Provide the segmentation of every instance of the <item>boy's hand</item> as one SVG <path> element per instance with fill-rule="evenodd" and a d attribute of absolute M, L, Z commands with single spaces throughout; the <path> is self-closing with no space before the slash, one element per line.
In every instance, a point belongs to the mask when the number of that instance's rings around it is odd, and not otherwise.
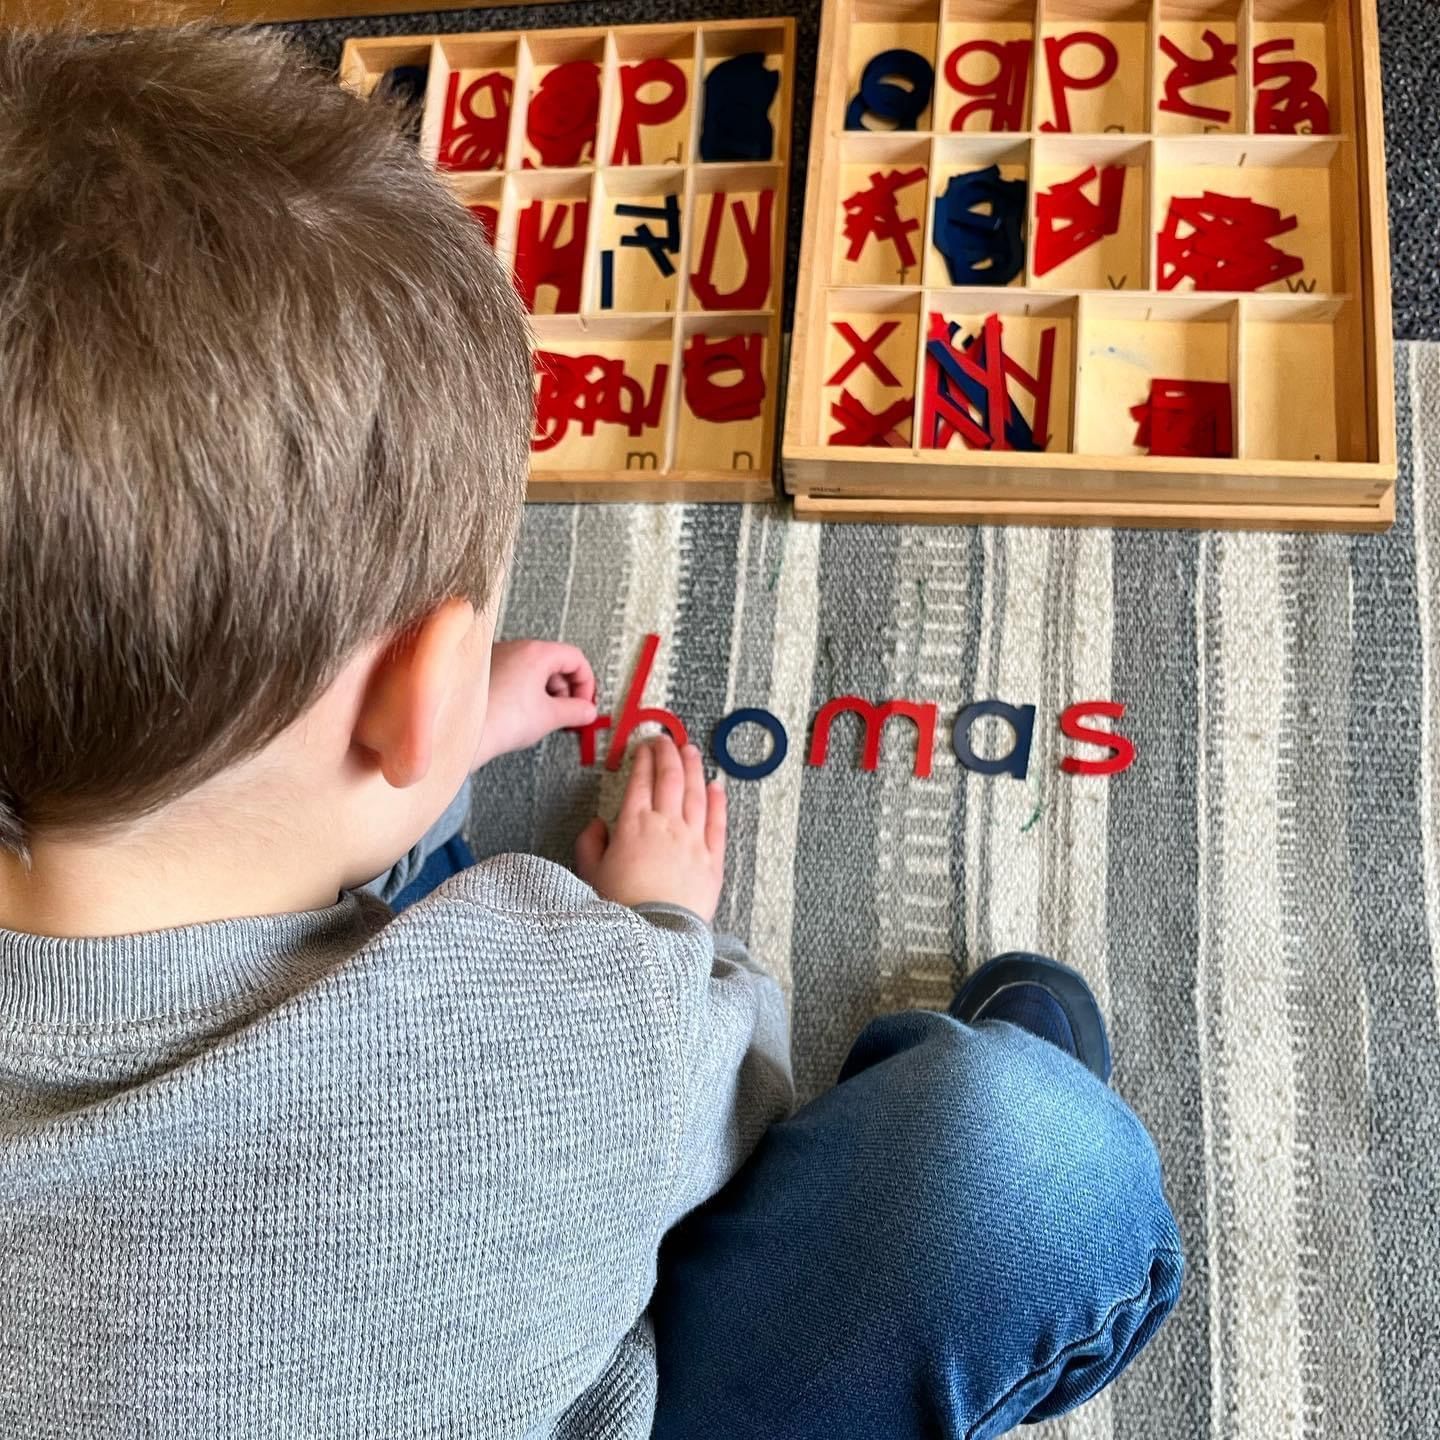
<path fill-rule="evenodd" d="M 718 781 L 706 786 L 699 749 L 692 744 L 680 751 L 668 736 L 648 741 L 638 749 L 617 821 L 612 830 L 598 817 L 582 832 L 576 844 L 577 871 L 600 895 L 624 905 L 663 902 L 685 907 L 709 922 L 713 919 L 722 886 L 726 835 L 726 796 Z"/>
<path fill-rule="evenodd" d="M 590 664 L 581 650 L 568 644 L 535 640 L 496 642 L 492 651 L 488 713 L 475 762 L 475 769 L 499 755 L 532 746 L 555 730 L 588 724 L 596 718 L 596 681 Z"/>

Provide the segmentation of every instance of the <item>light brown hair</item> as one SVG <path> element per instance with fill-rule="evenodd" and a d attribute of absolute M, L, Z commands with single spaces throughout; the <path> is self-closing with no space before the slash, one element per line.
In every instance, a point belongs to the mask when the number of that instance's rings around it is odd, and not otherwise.
<path fill-rule="evenodd" d="M 528 331 L 512 287 L 473 219 L 420 164 L 392 108 L 353 99 L 285 44 L 266 35 L 183 28 L 106 36 L 0 32 L 0 848 L 24 854 L 28 836 L 50 828 L 90 827 L 142 815 L 259 748 L 305 711 L 358 645 L 405 626 L 453 595 L 484 603 L 501 579 L 518 522 L 527 468 L 531 389 Z"/>

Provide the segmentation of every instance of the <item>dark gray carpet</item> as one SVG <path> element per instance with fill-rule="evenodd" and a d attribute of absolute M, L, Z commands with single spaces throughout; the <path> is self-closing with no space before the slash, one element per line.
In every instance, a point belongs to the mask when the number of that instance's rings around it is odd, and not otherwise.
<path fill-rule="evenodd" d="M 1440 159 L 1440 21 L 1440 6 L 1433 0 L 1380 0 L 1394 299 L 1394 332 L 1401 338 L 1440 339 Z"/>
<path fill-rule="evenodd" d="M 1392 238 L 1395 332 L 1398 337 L 1440 339 L 1440 118 L 1440 5 L 1434 0 L 1380 0 Z M 798 22 L 798 41 L 787 297 L 792 295 L 802 209 L 806 155 L 820 9 L 816 0 L 620 0 L 433 12 L 281 27 L 299 34 L 323 64 L 336 67 L 344 40 L 351 34 L 396 34 L 651 23 L 683 18 L 719 18 L 794 15 Z"/>

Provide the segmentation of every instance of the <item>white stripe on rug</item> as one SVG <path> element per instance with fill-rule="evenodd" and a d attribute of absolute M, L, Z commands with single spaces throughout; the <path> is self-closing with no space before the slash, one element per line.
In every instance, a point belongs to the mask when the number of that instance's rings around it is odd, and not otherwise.
<path fill-rule="evenodd" d="M 1433 671 L 1440 642 L 1440 600 L 1433 589 L 1435 568 L 1440 558 L 1432 552 L 1440 523 L 1440 487 L 1432 486 L 1423 422 L 1426 413 L 1421 402 L 1421 369 L 1435 369 L 1434 353 L 1415 348 L 1409 369 L 1408 396 L 1400 397 L 1414 417 L 1412 459 L 1416 584 L 1421 652 L 1421 824 L 1426 910 L 1431 941 L 1431 956 L 1436 975 L 1435 991 L 1438 1020 L 1440 1016 L 1440 834 L 1436 834 L 1440 818 L 1440 766 L 1437 762 L 1437 747 L 1440 743 L 1440 700 Z"/>
<path fill-rule="evenodd" d="M 631 506 L 630 524 L 625 528 L 630 547 L 626 568 L 630 579 L 623 618 L 612 653 L 617 671 L 608 677 L 608 694 L 615 696 L 615 711 L 618 715 L 645 635 L 654 632 L 663 637 L 641 702 L 652 706 L 663 705 L 668 694 L 671 669 L 675 659 L 672 646 L 678 598 L 684 505 Z M 618 810 L 629 761 L 620 773 L 605 772 L 600 788 L 600 813 L 612 817 Z M 639 736 L 659 733 L 658 727 L 646 724 L 630 739 L 629 754 Z"/>
<path fill-rule="evenodd" d="M 1107 947 L 1108 817 L 1111 786 L 1125 783 L 1124 776 L 1102 777 L 1067 776 L 1058 769 L 1061 756 L 1072 753 L 1094 754 L 1088 747 L 1082 753 L 1059 735 L 1059 713 L 1037 716 L 1037 731 L 1043 727 L 1051 742 L 1037 747 L 1040 760 L 1047 768 L 1045 781 L 1059 792 L 1064 828 L 1054 831 L 1054 842 L 1047 855 L 1052 893 L 1067 897 L 1052 915 L 1041 915 L 1041 943 L 1086 975 L 1105 1014 L 1110 1014 L 1110 980 Z M 1128 697 L 1112 695 L 1113 596 L 1111 563 L 1114 539 L 1109 531 L 1081 530 L 1067 535 L 1073 551 L 1070 569 L 1073 626 L 1062 642 L 1069 644 L 1068 691 L 1059 697 L 1061 708 L 1082 700 L 1113 699 L 1124 703 Z M 1123 719 L 1114 727 L 1124 733 L 1127 725 Z"/>
<path fill-rule="evenodd" d="M 729 714 L 735 707 L 737 679 L 743 647 L 743 637 L 745 629 L 749 571 L 749 554 L 752 526 L 757 508 L 752 505 L 744 505 L 741 512 L 735 564 L 735 591 L 733 611 L 737 621 L 732 628 L 729 660 L 726 681 L 725 701 L 722 714 Z"/>
<path fill-rule="evenodd" d="M 1052 658 L 1050 682 L 1036 718 L 1036 746 L 1031 768 L 1053 799 L 1033 828 L 1042 838 L 1046 903 L 1038 916 L 1039 947 L 1083 972 L 1107 1018 L 1111 1015 L 1107 940 L 1109 788 L 1125 778 L 1069 776 L 1058 769 L 1061 758 L 1077 749 L 1059 734 L 1059 710 L 1076 701 L 1117 698 L 1111 696 L 1114 601 L 1111 564 L 1114 537 L 1110 531 L 1082 530 L 1060 533 L 1053 538 L 1065 562 L 1061 568 L 1062 593 L 1047 596 L 1052 618 L 1049 630 L 1064 653 Z M 1070 1415 L 1036 1432 L 1046 1440 L 1112 1440 L 1114 1429 L 1113 1391 L 1108 1387 Z"/>
<path fill-rule="evenodd" d="M 1219 753 L 1204 756 L 1206 765 L 1222 764 L 1223 815 L 1207 817 L 1211 827 L 1204 850 L 1218 842 L 1223 850 L 1222 893 L 1208 898 L 1222 908 L 1219 988 L 1230 1137 L 1231 1196 L 1236 1224 L 1227 1249 L 1236 1271 L 1217 1278 L 1233 1319 L 1233 1346 L 1226 1357 L 1234 1368 L 1226 1386 L 1237 1440 L 1284 1440 L 1301 1435 L 1299 1327 L 1299 1277 L 1295 1207 L 1296 1081 L 1289 1015 L 1279 864 L 1279 740 L 1284 718 L 1284 638 L 1278 538 L 1267 534 L 1225 537 L 1219 570 L 1221 622 L 1221 668 L 1225 681 Z"/>
<path fill-rule="evenodd" d="M 1223 1347 L 1217 1327 L 1225 1298 L 1217 1256 L 1224 1223 L 1220 1211 L 1219 1176 L 1222 1159 L 1217 1153 L 1220 1138 L 1216 1115 L 1222 1099 L 1211 1079 L 1216 1075 L 1217 1057 L 1211 1043 L 1212 1032 L 1208 1004 L 1220 962 L 1211 914 L 1219 902 L 1211 879 L 1212 830 L 1218 819 L 1211 813 L 1210 792 L 1202 772 L 1196 782 L 1196 977 L 1193 1001 L 1196 1007 L 1201 1090 L 1198 1099 L 1205 1169 L 1205 1249 L 1208 1286 L 1205 1307 L 1211 1321 L 1209 1340 L 1210 1435 L 1220 1436 L 1224 1394 Z M 1203 770 L 1213 711 L 1222 704 L 1212 688 L 1211 647 L 1218 644 L 1218 636 L 1211 636 L 1207 622 L 1208 590 L 1208 552 L 1219 540 L 1212 536 L 1200 538 L 1196 578 L 1195 610 L 1197 671 L 1196 722 L 1198 744 L 1197 767 Z"/>
<path fill-rule="evenodd" d="M 943 1008 L 952 997 L 954 985 L 953 919 L 956 908 L 949 844 L 955 785 L 965 783 L 949 739 L 955 711 L 970 701 L 973 677 L 963 673 L 964 627 L 960 622 L 973 598 L 968 595 L 967 558 L 972 541 L 968 531 L 935 528 L 909 537 L 897 556 L 895 603 L 885 694 L 871 699 L 898 698 L 936 705 L 937 716 L 930 778 L 914 776 L 913 726 L 894 720 L 887 731 L 879 778 L 878 863 L 886 881 L 877 890 L 876 911 L 880 941 L 878 1005 L 883 1009 Z"/>
<path fill-rule="evenodd" d="M 752 890 L 750 936 L 752 951 L 778 980 L 789 999 L 792 987 L 791 949 L 796 878 L 794 865 L 803 779 L 804 753 L 812 692 L 818 627 L 817 598 L 822 525 L 789 523 L 783 530 L 783 555 L 777 580 L 769 704 L 789 735 L 790 753 L 783 770 L 761 785 L 756 864 Z"/>
<path fill-rule="evenodd" d="M 986 896 L 977 898 L 978 928 L 972 931 L 982 958 L 1008 950 L 1040 948 L 1039 900 L 1045 828 L 1035 817 L 1037 807 L 1049 803 L 1055 778 L 1046 769 L 1055 757 L 1043 731 L 1044 719 L 1037 711 L 1035 740 L 1028 777 L 1023 783 L 1007 775 L 968 778 L 974 803 L 968 809 L 972 863 L 967 869 L 971 887 L 986 885 Z M 988 585 L 980 645 L 976 700 L 997 698 L 1017 707 L 1035 703 L 1041 698 L 1045 661 L 1046 571 L 1052 532 L 1036 529 L 1011 530 L 987 544 L 987 580 L 997 579 L 1003 546 L 1003 591 L 997 594 L 993 583 Z M 1010 728 L 1000 721 L 982 720 L 972 730 L 972 743 L 979 756 L 1007 754 L 1013 739 Z"/>

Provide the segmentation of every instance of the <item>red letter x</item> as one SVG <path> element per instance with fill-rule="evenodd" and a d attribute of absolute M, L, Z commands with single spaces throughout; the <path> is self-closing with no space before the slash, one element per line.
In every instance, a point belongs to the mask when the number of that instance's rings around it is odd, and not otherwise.
<path fill-rule="evenodd" d="M 841 385 L 862 363 L 872 370 L 884 385 L 898 388 L 900 381 L 878 356 L 878 347 L 900 326 L 898 319 L 882 323 L 867 339 L 862 339 L 848 322 L 834 321 L 834 328 L 850 345 L 852 353 L 825 383 L 829 386 Z"/>

